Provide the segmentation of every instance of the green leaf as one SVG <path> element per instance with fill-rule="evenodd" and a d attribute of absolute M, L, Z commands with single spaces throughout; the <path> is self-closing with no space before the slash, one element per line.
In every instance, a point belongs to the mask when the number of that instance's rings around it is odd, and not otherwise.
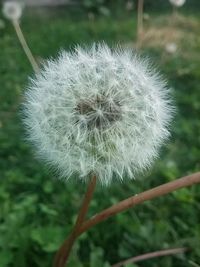
<path fill-rule="evenodd" d="M 42 249 L 46 252 L 53 252 L 57 251 L 59 247 L 65 238 L 63 230 L 59 227 L 48 226 L 46 227 L 42 227 L 32 230 L 31 235 L 32 240 L 36 242 L 37 244 L 41 246 Z"/>
<path fill-rule="evenodd" d="M 0 251 L 0 266 L 2 267 L 6 267 L 12 262 L 13 256 L 11 252 L 9 251 Z"/>

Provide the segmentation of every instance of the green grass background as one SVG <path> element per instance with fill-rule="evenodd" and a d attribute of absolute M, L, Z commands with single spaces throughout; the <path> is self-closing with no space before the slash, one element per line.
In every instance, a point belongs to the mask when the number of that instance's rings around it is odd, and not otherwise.
<path fill-rule="evenodd" d="M 20 107 L 28 78 L 33 73 L 17 39 L 12 25 L 1 17 L 0 26 L 0 203 L 0 267 L 49 267 L 56 251 L 62 242 L 69 233 L 75 220 L 85 188 L 84 184 L 72 181 L 65 184 L 57 180 L 52 172 L 48 171 L 44 164 L 35 159 L 33 150 L 24 140 L 24 131 L 20 118 Z M 150 14 L 150 19 L 145 22 L 145 32 L 153 28 L 153 35 L 142 45 L 140 53 L 151 58 L 154 63 L 168 81 L 177 107 L 177 112 L 172 127 L 172 136 L 168 143 L 162 150 L 159 158 L 151 171 L 144 176 L 132 181 L 126 181 L 122 184 L 114 183 L 108 188 L 97 187 L 89 212 L 89 216 L 123 199 L 152 187 L 196 171 L 200 170 L 200 25 L 200 12 L 188 10 L 184 15 L 171 25 L 171 14 Z M 181 246 L 186 246 L 192 249 L 184 255 L 180 255 L 155 259 L 128 266 L 169 267 L 200 267 L 200 186 L 196 185 L 190 188 L 180 190 L 169 195 L 143 204 L 116 216 L 100 224 L 81 236 L 76 243 L 68 267 L 107 267 L 123 259 L 156 250 Z M 33 52 L 39 60 L 55 56 L 61 48 L 68 49 L 76 44 L 90 44 L 95 41 L 103 40 L 111 44 L 120 43 L 126 46 L 134 46 L 136 29 L 136 14 L 122 10 L 115 15 L 108 17 L 97 17 L 91 22 L 85 14 L 73 8 L 72 12 L 62 11 L 47 13 L 41 10 L 33 15 L 28 10 L 21 22 L 21 26 Z M 178 50 L 173 56 L 166 53 L 164 46 L 156 43 L 157 31 L 169 26 L 181 34 L 181 38 L 177 40 Z"/>

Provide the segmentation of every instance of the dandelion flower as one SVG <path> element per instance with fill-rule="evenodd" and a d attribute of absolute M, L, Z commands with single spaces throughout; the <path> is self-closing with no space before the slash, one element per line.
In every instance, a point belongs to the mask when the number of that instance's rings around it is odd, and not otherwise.
<path fill-rule="evenodd" d="M 10 20 L 19 20 L 22 14 L 22 11 L 23 7 L 22 3 L 21 3 L 17 1 L 12 1 L 10 0 L 3 3 L 3 10 L 2 10 L 5 17 Z"/>
<path fill-rule="evenodd" d="M 91 174 L 96 174 L 101 183 L 106 185 L 110 183 L 113 178 L 122 180 L 126 177 L 133 178 L 138 174 L 150 167 L 158 152 L 159 147 L 169 135 L 168 126 L 171 119 L 173 110 L 169 96 L 169 90 L 163 80 L 153 71 L 146 61 L 139 59 L 132 51 L 120 49 L 110 49 L 104 44 L 99 44 L 86 49 L 78 47 L 72 52 L 62 52 L 57 59 L 48 61 L 41 72 L 32 80 L 25 97 L 24 110 L 25 116 L 24 120 L 28 133 L 28 137 L 37 149 L 38 155 L 44 159 L 58 170 L 61 176 L 67 179 L 74 174 L 84 180 Z"/>
<path fill-rule="evenodd" d="M 169 0 L 171 4 L 177 7 L 181 7 L 182 6 L 185 4 L 186 0 Z"/>

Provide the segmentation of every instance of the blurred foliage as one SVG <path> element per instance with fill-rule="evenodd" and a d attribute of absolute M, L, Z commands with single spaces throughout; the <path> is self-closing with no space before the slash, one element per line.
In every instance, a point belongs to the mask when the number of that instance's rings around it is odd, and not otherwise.
<path fill-rule="evenodd" d="M 132 9 L 136 10 L 137 8 L 138 0 L 79 0 L 80 4 L 86 11 L 91 12 L 95 14 L 99 14 L 107 16 L 111 15 L 111 13 L 121 12 L 121 9 L 124 8 L 132 10 Z M 170 4 L 169 0 L 164 0 L 166 1 L 160 0 L 153 1 L 151 0 L 144 0 L 144 12 L 170 11 L 172 8 L 171 4 Z M 190 9 L 190 10 L 194 11 L 200 8 L 200 1 L 198 0 L 187 0 L 186 3 L 181 9 L 186 10 Z"/>
<path fill-rule="evenodd" d="M 101 14 L 107 16 L 111 15 L 110 14 L 110 11 L 108 7 L 106 5 L 106 1 L 104 0 L 83 0 L 83 3 L 82 3 L 84 7 L 88 12 L 92 12 Z"/>
<path fill-rule="evenodd" d="M 71 229 L 86 186 L 76 181 L 65 184 L 54 179 L 52 172 L 48 171 L 45 166 L 34 158 L 32 149 L 24 142 L 24 131 L 20 119 L 21 105 L 24 89 L 28 82 L 28 76 L 33 75 L 32 70 L 22 51 L 11 24 L 0 17 L 0 80 L 1 84 L 0 97 L 0 236 L 0 267 L 49 267 L 56 251 Z M 123 183 L 115 183 L 109 188 L 97 187 L 89 212 L 90 216 L 104 208 L 116 203 L 120 200 L 160 184 L 199 170 L 200 166 L 200 125 L 199 121 L 200 107 L 200 15 L 183 15 L 172 21 L 171 15 L 164 15 L 159 16 L 154 14 L 145 23 L 145 33 L 141 53 L 150 56 L 155 64 L 169 81 L 177 107 L 177 112 L 172 129 L 172 136 L 166 147 L 161 151 L 159 159 L 150 173 L 145 175 L 149 177 Z M 81 236 L 77 241 L 70 259 L 68 267 L 108 267 L 112 264 L 123 259 L 152 251 L 179 246 L 187 246 L 192 249 L 185 256 L 181 255 L 150 260 L 133 266 L 164 267 L 179 267 L 200 266 L 200 189 L 198 185 L 187 189 L 183 189 L 161 198 L 143 204 L 100 224 Z M 106 17 L 100 17 L 92 19 L 85 16 L 73 18 L 66 14 L 54 17 L 41 15 L 29 17 L 25 16 L 21 22 L 22 27 L 32 50 L 39 62 L 51 56 L 55 56 L 61 48 L 68 49 L 77 43 L 90 43 L 94 41 L 104 40 L 110 44 L 119 42 L 123 45 L 133 47 L 135 38 L 136 27 L 135 14 L 133 16 L 124 9 L 123 14 L 120 18 Z M 175 54 L 168 54 L 165 50 L 163 35 L 157 35 L 165 29 L 165 42 L 176 42 L 178 49 Z M 85 1 L 89 8 L 94 8 L 88 5 L 95 1 Z"/>

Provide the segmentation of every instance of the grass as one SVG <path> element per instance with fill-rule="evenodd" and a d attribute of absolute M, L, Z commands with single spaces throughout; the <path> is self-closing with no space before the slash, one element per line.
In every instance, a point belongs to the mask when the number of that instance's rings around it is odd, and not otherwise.
<path fill-rule="evenodd" d="M 0 200 L 0 267 L 45 267 L 50 266 L 54 255 L 59 246 L 72 227 L 85 188 L 84 184 L 70 182 L 65 185 L 55 179 L 53 174 L 47 170 L 45 166 L 34 158 L 32 149 L 24 142 L 24 130 L 21 124 L 20 115 L 20 104 L 22 100 L 24 90 L 28 82 L 28 76 L 32 74 L 32 70 L 22 51 L 11 24 L 5 20 L 5 27 L 0 28 L 0 80 L 1 84 L 0 97 Z M 154 15 L 145 24 L 145 32 L 141 53 L 150 56 L 154 63 L 168 80 L 177 106 L 177 113 L 172 128 L 172 137 L 166 147 L 161 151 L 159 159 L 151 172 L 135 181 L 127 181 L 123 184 L 116 183 L 109 188 L 97 188 L 89 211 L 90 215 L 120 200 L 149 188 L 198 170 L 200 166 L 200 125 L 199 121 L 200 107 L 200 57 L 199 53 L 200 45 L 200 14 L 193 14 L 183 15 L 173 22 L 169 22 L 169 15 Z M 192 249 L 185 256 L 167 257 L 152 260 L 134 266 L 154 267 L 161 266 L 170 267 L 174 266 L 179 267 L 198 266 L 200 262 L 200 205 L 200 186 L 195 186 L 188 189 L 182 189 L 170 195 L 144 204 L 119 215 L 97 226 L 79 238 L 73 252 L 69 267 L 106 267 L 123 259 L 156 250 L 181 246 L 187 246 Z M 134 46 L 136 27 L 135 17 L 126 16 L 119 18 L 97 18 L 92 22 L 83 17 L 76 20 L 62 13 L 62 16 L 39 16 L 35 17 L 27 16 L 21 22 L 24 33 L 33 52 L 39 61 L 56 55 L 61 48 L 68 49 L 76 43 L 87 44 L 95 41 L 104 40 L 110 44 L 118 42 L 127 46 Z M 166 42 L 176 42 L 178 49 L 176 53 L 171 55 L 167 54 L 164 47 Z"/>

